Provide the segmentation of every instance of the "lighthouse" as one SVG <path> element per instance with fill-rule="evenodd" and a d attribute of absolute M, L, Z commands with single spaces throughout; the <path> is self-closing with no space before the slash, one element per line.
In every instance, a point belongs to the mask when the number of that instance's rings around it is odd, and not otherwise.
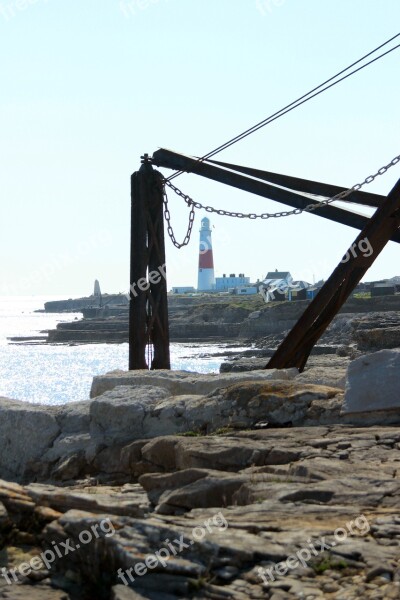
<path fill-rule="evenodd" d="M 201 220 L 199 251 L 198 285 L 198 291 L 210 291 L 215 289 L 215 281 L 211 233 L 210 220 L 206 217 Z"/>

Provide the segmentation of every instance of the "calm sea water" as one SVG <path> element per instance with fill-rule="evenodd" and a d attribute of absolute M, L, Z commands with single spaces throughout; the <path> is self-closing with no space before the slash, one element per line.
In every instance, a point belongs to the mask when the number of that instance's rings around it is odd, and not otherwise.
<path fill-rule="evenodd" d="M 52 297 L 0 297 L 0 396 L 22 400 L 32 403 L 42 403 L 52 405 L 58 405 L 88 399 L 93 376 L 117 369 L 127 370 L 128 362 L 128 344 L 99 344 L 68 346 L 38 344 L 30 345 L 12 344 L 6 338 L 18 336 L 39 336 L 44 330 L 53 329 L 60 321 L 71 321 L 82 316 L 78 313 L 46 314 L 33 312 L 44 307 L 44 302 L 64 298 Z M 171 344 L 172 368 L 205 373 L 218 372 L 221 363 L 225 359 L 229 346 L 225 344 Z M 208 356 L 216 353 L 219 356 Z"/>

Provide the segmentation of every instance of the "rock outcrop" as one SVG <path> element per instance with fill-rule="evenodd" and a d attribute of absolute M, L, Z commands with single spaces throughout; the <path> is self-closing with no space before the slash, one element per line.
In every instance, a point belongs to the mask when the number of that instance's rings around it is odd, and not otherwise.
<path fill-rule="evenodd" d="M 258 338 L 274 334 L 278 334 L 290 330 L 304 312 L 310 301 L 304 300 L 293 302 L 281 302 L 271 303 L 249 315 L 249 318 L 243 321 L 240 333 L 241 338 Z M 330 329 L 333 334 L 351 332 L 351 323 L 354 318 L 359 319 L 361 315 L 369 316 L 375 314 L 378 318 L 390 313 L 399 315 L 400 307 L 400 295 L 372 298 L 351 298 L 345 303 L 333 322 Z"/>
<path fill-rule="evenodd" d="M 400 411 L 400 349 L 395 350 L 382 350 L 359 358 L 350 363 L 348 369 L 345 398 L 343 410 L 346 413 L 363 413 L 373 411 Z"/>
<path fill-rule="evenodd" d="M 400 312 L 389 312 L 378 314 L 374 313 L 355 319 L 352 324 L 353 332 L 353 339 L 360 351 L 374 351 L 382 349 L 400 348 Z"/>
<path fill-rule="evenodd" d="M 400 497 L 399 461 L 400 435 L 398 428 L 383 427 L 363 428 L 328 426 L 252 431 L 193 437 L 162 436 L 131 447 L 131 465 L 142 465 L 143 474 L 122 485 L 100 485 L 92 478 L 61 487 L 45 484 L 18 485 L 0 481 L 0 544 L 3 570 L 0 575 L 0 597 L 48 600 L 102 600 L 247 599 L 291 600 L 302 598 L 330 598 L 334 600 L 369 600 L 398 598 L 400 590 L 400 520 L 398 516 Z"/>
<path fill-rule="evenodd" d="M 174 341 L 219 340 L 233 341 L 238 339 L 245 340 L 260 340 L 264 347 L 274 348 L 294 325 L 311 301 L 276 302 L 266 305 L 259 296 L 239 297 L 223 297 L 212 295 L 196 297 L 179 297 L 169 296 L 170 339 Z M 399 347 L 400 309 L 400 295 L 373 298 L 352 298 L 347 301 L 323 337 L 320 350 L 325 353 L 336 352 L 335 346 L 359 343 L 360 350 L 376 350 L 386 347 Z M 56 329 L 48 333 L 48 343 L 122 343 L 128 341 L 128 305 L 120 310 L 107 310 L 107 305 L 101 310 L 94 310 L 90 318 L 59 324 Z M 371 329 L 372 335 L 360 330 Z"/>
<path fill-rule="evenodd" d="M 303 373 L 297 376 L 296 381 L 312 383 L 319 385 L 325 385 L 345 390 L 346 372 L 350 358 L 345 356 L 331 355 L 328 357 L 313 354 L 309 359 Z M 254 358 L 236 358 L 228 362 L 222 363 L 220 369 L 221 373 L 237 373 L 258 370 L 265 368 L 266 364 L 268 363 L 269 357 L 267 356 L 262 358 L 258 357 Z"/>
<path fill-rule="evenodd" d="M 317 379 L 330 378 L 317 363 L 299 376 L 296 370 L 231 373 L 216 376 L 179 372 L 114 372 L 94 379 L 91 400 L 50 408 L 0 398 L 0 535 L 0 598 L 40 600 L 222 600 L 328 598 L 335 600 L 383 600 L 400 598 L 400 430 L 400 410 L 396 406 L 400 350 L 377 352 L 349 363 L 344 410 L 342 388 L 315 383 Z M 359 383 L 373 398 L 385 387 L 385 406 L 363 403 L 364 412 L 351 412 L 357 399 L 350 397 Z M 333 357 L 341 366 L 349 358 Z"/>
<path fill-rule="evenodd" d="M 115 386 L 91 401 L 54 408 L 46 413 L 46 407 L 2 401 L 2 438 L 5 449 L 0 458 L 0 472 L 2 476 L 18 480 L 38 480 L 50 478 L 69 480 L 83 475 L 122 477 L 131 476 L 131 466 L 118 458 L 114 461 L 110 454 L 125 444 L 162 435 L 212 433 L 227 427 L 234 429 L 249 428 L 265 423 L 276 425 L 316 424 L 322 421 L 339 419 L 342 393 L 338 389 L 308 384 L 297 385 L 289 380 L 273 380 L 276 373 L 263 371 L 250 375 L 240 373 L 236 384 L 232 373 L 229 377 L 233 385 L 215 389 L 206 395 L 171 392 L 156 385 L 142 385 L 142 378 L 150 380 L 145 373 L 138 373 L 138 380 L 130 373 L 124 376 L 130 380 L 130 385 L 118 385 L 114 374 L 109 375 Z M 15 436 L 15 422 L 19 425 L 20 436 Z M 37 433 L 29 438 L 26 436 L 31 430 Z M 183 381 L 183 388 L 190 383 Z M 187 379 L 195 379 L 192 374 Z M 329 404 L 323 407 L 325 400 Z"/>
<path fill-rule="evenodd" d="M 133 474 L 130 460 L 119 453 L 126 444 L 133 444 L 136 451 L 144 440 L 164 435 L 190 435 L 210 434 L 227 429 L 232 430 L 336 424 L 399 424 L 400 410 L 386 403 L 387 410 L 382 410 L 383 405 L 371 406 L 363 412 L 349 408 L 349 400 L 343 412 L 343 369 L 337 371 L 333 360 L 331 367 L 318 366 L 318 356 L 316 365 L 299 375 L 296 369 L 282 370 L 268 370 L 208 375 L 185 372 L 157 371 L 116 371 L 93 379 L 92 400 L 56 407 L 29 404 L 5 399 L 0 399 L 0 432 L 1 438 L 0 477 L 21 481 L 39 481 L 48 480 L 67 481 L 86 476 L 95 476 L 104 482 L 111 479 L 125 481 Z M 376 393 L 381 381 L 385 380 L 385 365 L 380 361 L 380 378 L 372 373 L 372 382 L 364 384 Z M 350 363 L 348 382 L 353 377 L 357 363 Z M 395 376 L 388 396 L 397 385 Z M 386 366 L 388 373 L 393 371 L 390 360 Z M 336 361 L 342 365 L 346 359 L 335 357 Z M 349 382 L 347 394 L 355 390 Z"/>

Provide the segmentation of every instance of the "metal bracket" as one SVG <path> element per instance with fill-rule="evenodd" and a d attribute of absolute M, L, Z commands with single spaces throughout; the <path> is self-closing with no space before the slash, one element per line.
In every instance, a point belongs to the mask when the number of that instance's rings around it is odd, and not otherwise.
<path fill-rule="evenodd" d="M 141 163 L 144 164 L 152 164 L 152 157 L 148 156 L 150 155 L 146 153 L 142 156 L 141 157 Z"/>

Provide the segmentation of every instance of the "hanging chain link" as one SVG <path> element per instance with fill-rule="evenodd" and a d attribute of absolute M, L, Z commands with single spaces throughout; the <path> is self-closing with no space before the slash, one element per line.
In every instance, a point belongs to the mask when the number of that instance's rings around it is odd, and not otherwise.
<path fill-rule="evenodd" d="M 230 217 L 254 219 L 264 219 L 285 217 L 306 212 L 310 212 L 339 200 L 344 200 L 355 191 L 359 191 L 362 187 L 371 183 L 379 176 L 384 174 L 392 167 L 400 162 L 400 154 L 394 158 L 386 165 L 382 167 L 374 174 L 369 176 L 361 183 L 356 184 L 328 199 L 308 205 L 303 208 L 299 208 L 289 211 L 284 211 L 273 213 L 260 213 L 262 214 L 235 212 L 219 209 L 196 202 L 189 196 L 176 187 L 170 180 L 164 179 L 164 211 L 168 232 L 173 243 L 177 248 L 181 248 L 189 243 L 193 227 L 195 215 L 194 209 L 201 209 L 207 212 Z M 166 186 L 173 190 L 178 196 L 182 197 L 187 205 L 190 209 L 188 229 L 184 240 L 180 245 L 176 239 L 171 224 L 171 217 L 168 205 L 168 199 L 166 191 Z"/>
<path fill-rule="evenodd" d="M 176 240 L 173 229 L 171 223 L 171 216 L 168 205 L 168 199 L 165 187 L 164 185 L 163 193 L 164 197 L 164 214 L 167 225 L 167 230 L 171 240 L 175 247 L 179 249 L 189 244 L 193 227 L 195 216 L 194 205 L 195 203 L 189 197 L 173 186 L 172 187 L 177 194 L 183 197 L 185 201 L 190 209 L 188 226 L 186 235 L 182 243 L 180 243 Z M 164 179 L 164 184 L 168 184 L 168 181 Z"/>

